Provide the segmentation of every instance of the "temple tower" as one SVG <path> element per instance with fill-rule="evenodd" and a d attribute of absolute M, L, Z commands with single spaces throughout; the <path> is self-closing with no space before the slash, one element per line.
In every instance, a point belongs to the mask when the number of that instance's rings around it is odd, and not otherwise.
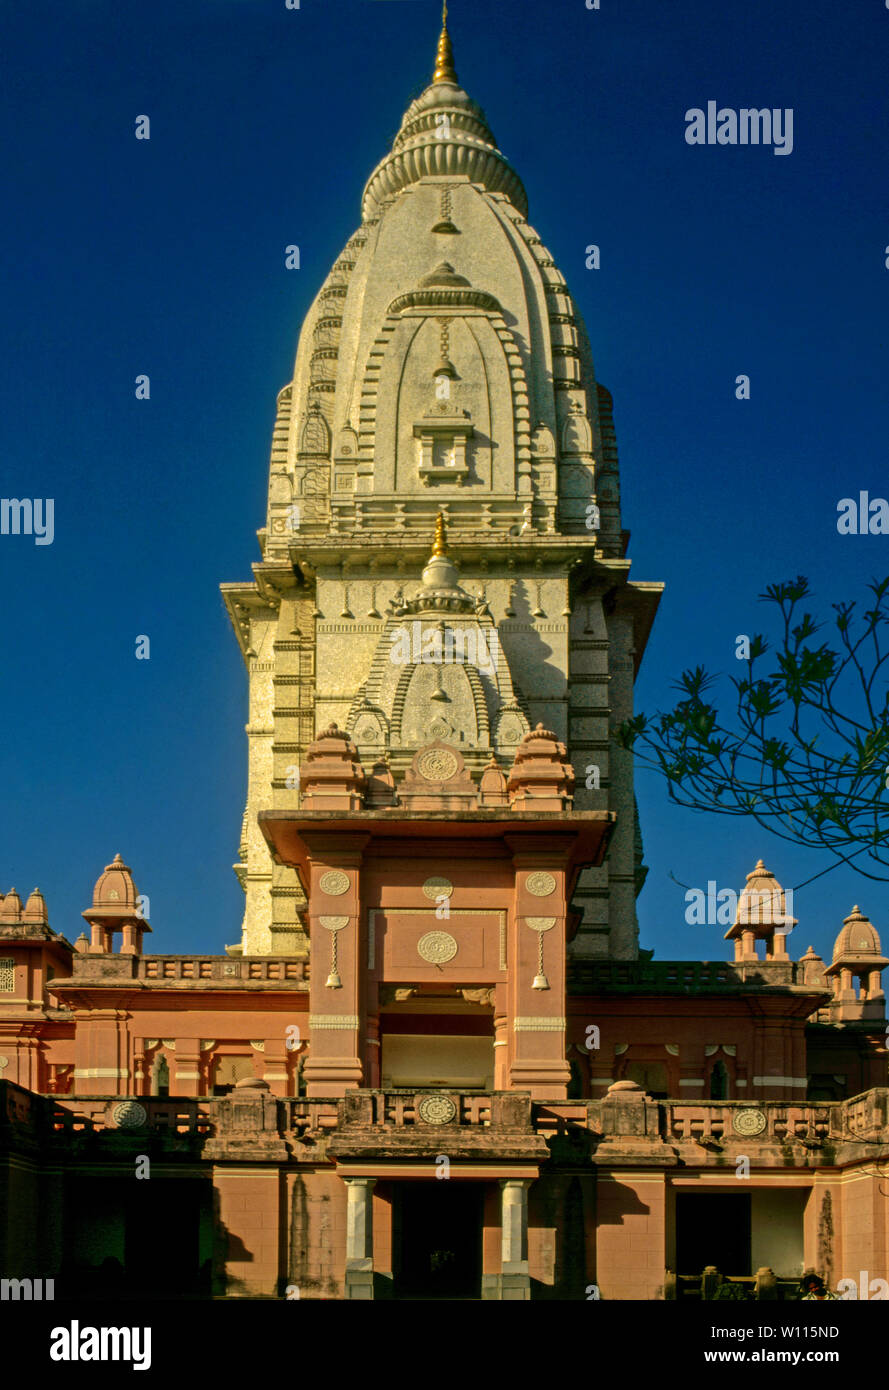
<path fill-rule="evenodd" d="M 617 813 L 607 862 L 582 874 L 573 904 L 582 917 L 572 948 L 579 956 L 633 958 L 637 951 L 635 898 L 644 876 L 629 754 L 616 748 L 610 731 L 632 712 L 633 684 L 662 586 L 630 581 L 610 394 L 596 380 L 587 332 L 565 280 L 528 218 L 528 198 L 520 177 L 498 148 L 484 113 L 459 84 L 446 23 L 430 85 L 407 109 L 392 148 L 369 177 L 361 201 L 361 222 L 333 266 L 302 326 L 292 380 L 280 391 L 272 444 L 267 515 L 252 583 L 222 586 L 249 675 L 248 785 L 237 872 L 246 894 L 242 941 L 233 953 L 306 953 L 305 895 L 293 868 L 273 862 L 257 821 L 262 812 L 300 809 L 299 768 L 313 739 L 333 722 L 351 738 L 368 773 L 377 764 L 397 787 L 419 749 L 435 738 L 458 749 L 471 779 L 508 774 L 523 737 L 540 722 L 566 744 L 575 776 L 575 809 Z M 422 633 L 434 620 L 443 639 L 464 642 L 464 660 L 439 660 L 422 649 Z"/>

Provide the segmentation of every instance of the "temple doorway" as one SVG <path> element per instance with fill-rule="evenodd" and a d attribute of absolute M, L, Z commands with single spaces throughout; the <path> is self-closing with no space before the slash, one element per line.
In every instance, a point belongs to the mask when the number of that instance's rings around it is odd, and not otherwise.
<path fill-rule="evenodd" d="M 677 1271 L 682 1275 L 699 1275 L 706 1266 L 715 1266 L 723 1276 L 751 1276 L 751 1194 L 679 1193 L 676 1200 Z"/>
<path fill-rule="evenodd" d="M 393 1218 L 395 1298 L 408 1299 L 441 1299 L 464 1300 L 481 1299 L 484 1183 L 460 1180 L 404 1181 L 395 1185 Z"/>

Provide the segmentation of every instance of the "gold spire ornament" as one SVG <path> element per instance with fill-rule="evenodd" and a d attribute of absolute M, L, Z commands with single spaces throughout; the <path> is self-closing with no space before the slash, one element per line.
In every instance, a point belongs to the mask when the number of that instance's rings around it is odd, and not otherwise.
<path fill-rule="evenodd" d="M 447 4 L 444 0 L 442 18 L 442 29 L 438 44 L 436 59 L 436 64 L 433 77 L 433 83 L 448 83 L 459 86 L 454 64 L 453 50 L 449 33 L 447 27 Z"/>
<path fill-rule="evenodd" d="M 444 518 L 443 514 L 439 512 L 436 519 L 434 545 L 431 553 L 433 558 L 438 557 L 446 557 L 448 553 Z"/>

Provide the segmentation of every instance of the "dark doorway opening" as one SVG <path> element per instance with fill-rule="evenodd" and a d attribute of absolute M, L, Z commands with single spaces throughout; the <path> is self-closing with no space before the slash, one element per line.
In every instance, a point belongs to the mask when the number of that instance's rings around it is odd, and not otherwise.
<path fill-rule="evenodd" d="M 482 1183 L 441 1179 L 432 1181 L 408 1181 L 396 1185 L 394 1213 L 395 1297 L 411 1299 L 480 1299 L 481 1293 L 484 1188 Z"/>
<path fill-rule="evenodd" d="M 151 1178 L 85 1177 L 75 1176 L 68 1185 L 63 1283 L 70 1297 L 74 1292 L 90 1298 L 142 1298 L 157 1299 L 209 1297 L 211 1293 L 212 1237 L 212 1186 L 209 1180 L 171 1178 L 154 1174 Z"/>
<path fill-rule="evenodd" d="M 679 1193 L 676 1201 L 677 1272 L 681 1275 L 698 1275 L 708 1266 L 714 1266 L 724 1276 L 751 1276 L 751 1194 L 695 1193 Z"/>

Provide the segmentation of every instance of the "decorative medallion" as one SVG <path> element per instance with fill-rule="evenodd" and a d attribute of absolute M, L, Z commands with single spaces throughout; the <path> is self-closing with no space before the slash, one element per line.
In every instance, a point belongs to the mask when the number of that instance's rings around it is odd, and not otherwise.
<path fill-rule="evenodd" d="M 422 892 L 428 899 L 435 901 L 442 896 L 450 898 L 454 891 L 454 885 L 445 877 L 434 876 L 427 879 L 422 886 Z"/>
<path fill-rule="evenodd" d="M 521 739 L 523 731 L 520 721 L 514 717 L 506 716 L 500 723 L 498 730 L 499 742 L 509 745 L 517 744 Z"/>
<path fill-rule="evenodd" d="M 417 759 L 416 770 L 427 781 L 442 782 L 452 779 L 459 769 L 459 763 L 457 756 L 447 749 L 433 748 L 421 754 Z"/>
<path fill-rule="evenodd" d="M 418 955 L 429 963 L 439 965 L 449 962 L 456 956 L 458 949 L 457 941 L 448 933 L 443 931 L 432 931 L 422 936 L 417 944 Z"/>
<path fill-rule="evenodd" d="M 9 1058 L 6 1056 L 0 1056 L 0 1070 L 4 1069 L 8 1066 L 9 1062 Z"/>
<path fill-rule="evenodd" d="M 450 1122 L 455 1118 L 457 1111 L 455 1103 L 449 1096 L 441 1095 L 425 1096 L 417 1105 L 417 1116 L 424 1123 L 432 1125 L 442 1125 Z"/>
<path fill-rule="evenodd" d="M 552 929 L 555 925 L 556 919 L 553 917 L 538 917 L 528 917 L 525 919 L 528 927 L 533 930 L 539 932 L 544 932 Z"/>
<path fill-rule="evenodd" d="M 552 874 L 545 872 L 536 872 L 527 877 L 525 883 L 526 890 L 534 897 L 545 897 L 550 895 L 556 890 L 556 881 Z"/>
<path fill-rule="evenodd" d="M 767 1121 L 765 1114 L 761 1110 L 747 1109 L 734 1112 L 732 1124 L 735 1132 L 746 1137 L 755 1137 L 761 1134 L 766 1129 Z"/>
<path fill-rule="evenodd" d="M 326 930 L 335 932 L 343 929 L 347 927 L 349 923 L 349 918 L 347 915 L 337 916 L 331 916 L 325 915 L 318 918 L 319 924 Z"/>
<path fill-rule="evenodd" d="M 137 1102 L 127 1101 L 113 1107 L 112 1117 L 116 1125 L 120 1128 L 131 1129 L 140 1128 L 146 1125 L 148 1117 L 146 1108 Z"/>
<path fill-rule="evenodd" d="M 347 892 L 350 886 L 349 876 L 341 870 L 330 870 L 321 875 L 319 882 L 320 890 L 328 896 L 339 896 Z"/>

